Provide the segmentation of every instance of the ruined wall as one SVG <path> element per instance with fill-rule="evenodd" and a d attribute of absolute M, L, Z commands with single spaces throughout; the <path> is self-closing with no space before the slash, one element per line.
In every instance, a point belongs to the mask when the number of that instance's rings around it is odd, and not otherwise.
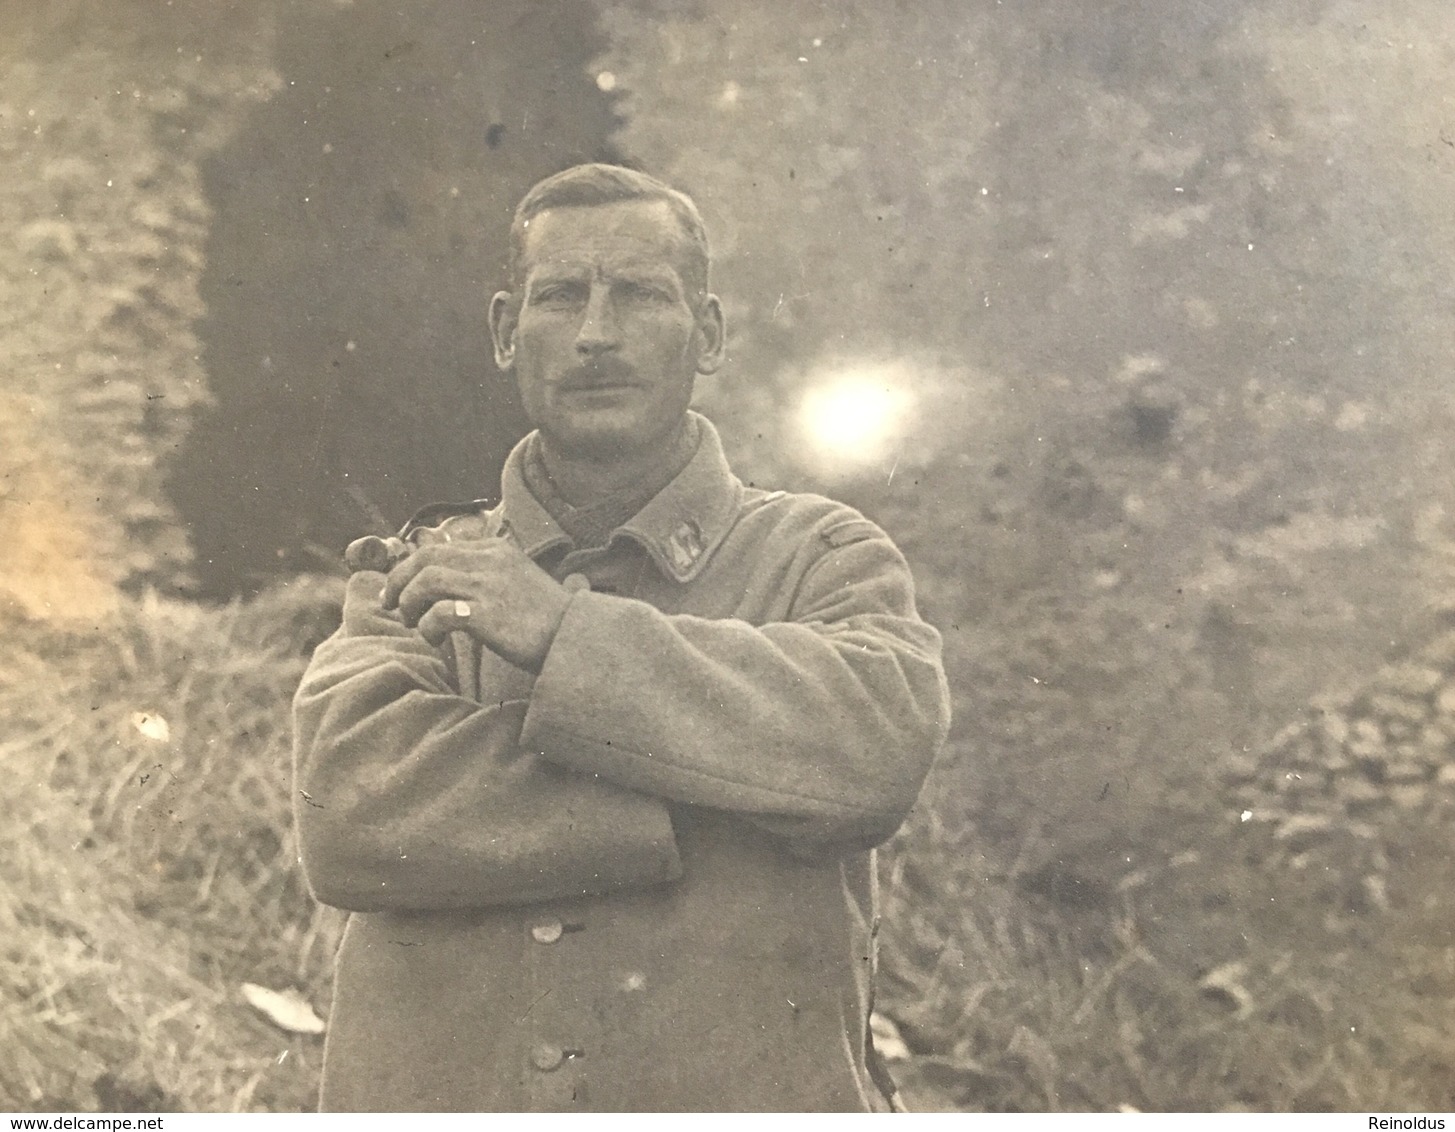
<path fill-rule="evenodd" d="M 265 32 L 250 12 L 220 11 L 202 19 L 184 3 L 167 13 L 159 2 L 130 12 L 134 19 L 66 4 L 0 8 L 0 225 L 8 235 L 0 257 L 0 481 L 0 611 L 83 622 L 106 611 L 122 581 L 180 580 L 190 567 L 187 540 L 164 496 L 160 460 L 176 447 L 208 393 L 194 331 L 211 209 L 203 191 L 199 162 L 226 141 L 245 109 L 268 95 L 271 85 Z"/>
<path fill-rule="evenodd" d="M 0 257 L 6 300 L 0 315 L 0 498 L 7 535 L 0 543 L 0 602 L 22 615 L 92 618 L 112 604 L 118 585 L 225 597 L 298 569 L 336 569 L 341 546 L 363 531 L 394 527 L 429 500 L 489 494 L 506 451 L 525 429 L 512 385 L 493 369 L 483 313 L 500 283 L 512 206 L 533 181 L 577 161 L 611 156 L 612 102 L 586 66 L 600 49 L 594 11 L 578 0 L 482 5 L 471 0 L 438 0 L 405 8 L 372 0 L 267 0 L 254 4 L 145 0 L 112 8 L 66 0 L 42 6 L 0 2 L 0 220 L 13 237 Z"/>
<path fill-rule="evenodd" d="M 1389 844 L 1424 832 L 1443 841 L 1455 819 L 1455 630 L 1445 630 L 1403 661 L 1388 665 L 1363 687 L 1312 705 L 1262 749 L 1234 763 L 1224 775 L 1226 803 L 1246 829 L 1245 848 L 1253 858 L 1304 876 L 1331 908 L 1380 911 L 1389 908 L 1392 863 Z"/>

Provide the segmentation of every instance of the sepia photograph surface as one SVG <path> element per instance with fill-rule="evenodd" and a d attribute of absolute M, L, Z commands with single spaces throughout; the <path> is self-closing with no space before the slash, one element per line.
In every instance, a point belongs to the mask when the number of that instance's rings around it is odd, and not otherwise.
<path fill-rule="evenodd" d="M 869 1109 L 954 1112 L 1429 1112 L 1455 1109 L 1455 18 L 1448 0 L 422 0 L 0 0 L 0 752 L 0 1109 L 22 1112 L 297 1112 L 332 1107 Z M 402 779 L 429 746 L 365 736 L 361 778 L 313 768 L 358 736 L 309 699 L 310 680 L 368 635 L 397 636 L 454 684 L 411 686 L 463 729 L 495 711 L 524 737 L 499 759 L 548 785 L 540 820 L 524 801 L 497 830 L 487 808 L 444 865 L 412 864 L 470 825 L 471 755 L 449 755 L 461 783 L 415 813 L 393 859 L 330 871 L 338 839 L 389 840 Z M 569 387 L 578 420 L 684 421 L 605 502 L 600 537 L 570 491 L 538 382 L 565 307 L 542 273 L 589 259 L 571 348 L 593 386 Z M 534 600 L 404 590 L 447 553 L 420 534 L 477 517 Z M 678 194 L 516 211 L 535 185 L 584 164 L 634 171 Z M 505 986 L 476 1046 L 448 983 L 411 1000 L 430 956 L 452 947 Z M 480 1063 L 481 1086 L 388 1092 L 407 1012 L 441 1058 Z M 713 447 L 742 514 L 656 521 Z M 671 352 L 680 335 L 692 357 L 660 402 L 593 354 Z M 406 533 L 380 599 L 348 547 Z M 609 989 L 556 968 L 609 920 L 621 943 L 593 959 Z M 538 498 L 554 543 L 531 545 L 510 502 L 512 474 Z M 716 684 L 657 648 L 668 634 L 707 666 L 738 665 Z M 552 697 L 608 737 L 561 741 Z M 636 555 L 623 592 L 593 572 L 624 546 Z M 699 214 L 711 272 L 698 287 L 689 249 Z M 649 248 L 642 276 L 614 276 L 626 246 Z M 626 754 L 636 720 L 667 745 Z M 580 467 L 635 468 L 583 446 Z M 606 862 L 578 885 L 569 853 Z M 366 599 L 393 629 L 349 620 Z M 737 548 L 776 507 L 776 534 Z"/>

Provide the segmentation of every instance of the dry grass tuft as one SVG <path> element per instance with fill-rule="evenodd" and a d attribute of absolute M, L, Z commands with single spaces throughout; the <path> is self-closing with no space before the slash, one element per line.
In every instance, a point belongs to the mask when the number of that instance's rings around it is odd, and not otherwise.
<path fill-rule="evenodd" d="M 126 606 L 92 633 L 67 632 L 33 621 L 7 627 L 8 658 L 0 680 L 0 717 L 11 725 L 0 743 L 6 767 L 0 798 L 9 815 L 0 837 L 0 936 L 7 941 L 0 976 L 0 1044 L 13 1053 L 0 1066 L 0 1106 L 22 1109 L 191 1109 L 209 1111 L 310 1107 L 319 1043 L 276 1032 L 250 1012 L 235 992 L 240 981 L 299 987 L 323 1005 L 337 919 L 307 898 L 296 864 L 289 819 L 287 705 L 312 645 L 330 629 L 340 594 L 335 582 L 301 580 L 250 604 L 211 609 L 149 596 Z"/>
<path fill-rule="evenodd" d="M 972 826 L 945 821 L 952 799 L 930 799 L 885 855 L 885 935 L 879 1005 L 912 1055 L 892 1067 L 913 1108 L 982 1111 L 1442 1111 L 1451 1104 L 1452 1037 L 1447 1005 L 1455 986 L 1455 949 L 1437 893 L 1448 885 L 1448 862 L 1410 880 L 1393 912 L 1331 914 L 1318 889 L 1240 858 L 1240 831 L 1190 816 L 1165 828 L 1166 844 L 1139 841 L 1142 859 L 1157 862 L 1101 884 L 1088 861 L 1082 886 L 1048 884 L 1036 863 L 1036 837 L 1029 833 L 1008 862 L 988 855 L 986 838 Z"/>

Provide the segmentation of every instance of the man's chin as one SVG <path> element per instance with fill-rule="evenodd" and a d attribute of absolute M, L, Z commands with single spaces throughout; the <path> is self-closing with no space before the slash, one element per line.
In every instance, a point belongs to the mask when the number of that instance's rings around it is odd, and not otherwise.
<path fill-rule="evenodd" d="M 604 462 L 621 459 L 632 454 L 642 446 L 644 430 L 639 425 L 634 428 L 630 422 L 601 419 L 592 421 L 576 421 L 541 427 L 542 434 L 552 449 L 561 455 L 577 459 Z"/>

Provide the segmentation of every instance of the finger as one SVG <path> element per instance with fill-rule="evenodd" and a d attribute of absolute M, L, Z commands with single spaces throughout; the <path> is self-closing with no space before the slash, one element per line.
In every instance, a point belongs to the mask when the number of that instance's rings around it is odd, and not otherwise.
<path fill-rule="evenodd" d="M 400 632 L 398 614 L 383 609 L 379 600 L 379 589 L 385 578 L 381 573 L 364 571 L 350 576 L 347 582 L 343 607 L 343 623 L 347 635 L 369 635 L 384 632 Z"/>
<path fill-rule="evenodd" d="M 479 601 L 480 597 L 481 580 L 478 576 L 456 569 L 440 566 L 430 566 L 419 570 L 399 595 L 397 608 L 406 624 L 415 625 L 437 601 L 450 600 Z"/>
<path fill-rule="evenodd" d="M 435 602 L 421 617 L 417 629 L 432 645 L 441 646 L 452 632 L 461 631 L 469 632 L 473 611 L 470 602 L 454 599 L 448 599 Z"/>
<path fill-rule="evenodd" d="M 421 572 L 432 567 L 449 567 L 469 573 L 484 569 L 505 545 L 501 539 L 480 542 L 448 544 L 430 544 L 413 549 L 410 554 L 390 570 L 380 596 L 385 608 L 392 608 L 398 605 L 402 593 Z"/>
<path fill-rule="evenodd" d="M 401 593 L 421 570 L 430 565 L 433 559 L 422 549 L 407 556 L 389 570 L 379 594 L 379 599 L 385 609 L 397 608 Z"/>
<path fill-rule="evenodd" d="M 354 604 L 370 603 L 376 606 L 379 604 L 380 588 L 385 580 L 384 574 L 373 571 L 360 571 L 350 575 L 346 584 L 345 601 Z"/>

